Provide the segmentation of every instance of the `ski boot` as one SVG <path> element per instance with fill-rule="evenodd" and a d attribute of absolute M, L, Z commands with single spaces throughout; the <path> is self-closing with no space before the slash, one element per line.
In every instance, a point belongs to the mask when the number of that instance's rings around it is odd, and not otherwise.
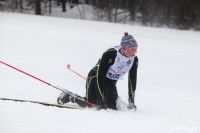
<path fill-rule="evenodd" d="M 70 102 L 78 104 L 80 107 L 84 108 L 88 107 L 89 108 L 93 107 L 93 105 L 92 107 L 90 103 L 89 105 L 86 100 L 85 102 L 85 98 L 75 94 L 76 95 L 70 95 L 69 93 L 63 92 L 61 94 L 57 99 L 57 103 L 60 104 L 64 104 Z"/>
<path fill-rule="evenodd" d="M 75 101 L 75 97 L 74 97 L 69 94 L 65 92 L 60 93 L 62 94 L 57 98 L 57 103 L 60 104 L 64 104 L 70 102 L 74 103 Z"/>

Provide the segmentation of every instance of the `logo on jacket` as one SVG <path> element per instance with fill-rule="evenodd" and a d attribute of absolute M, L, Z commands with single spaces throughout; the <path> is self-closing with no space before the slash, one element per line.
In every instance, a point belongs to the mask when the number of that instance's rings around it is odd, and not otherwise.
<path fill-rule="evenodd" d="M 108 60 L 108 64 L 112 63 L 112 61 L 114 60 L 110 59 Z"/>

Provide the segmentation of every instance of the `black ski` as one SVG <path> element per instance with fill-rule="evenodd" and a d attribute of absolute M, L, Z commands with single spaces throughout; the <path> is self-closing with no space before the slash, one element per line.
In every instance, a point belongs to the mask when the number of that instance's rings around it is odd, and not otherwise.
<path fill-rule="evenodd" d="M 38 101 L 24 100 L 16 99 L 4 98 L 0 98 L 0 100 L 6 100 L 18 102 L 23 102 L 34 103 L 43 105 L 48 106 L 53 106 L 61 108 L 77 109 L 81 109 L 82 111 L 83 108 L 76 107 L 65 105 L 53 103 L 42 102 Z"/>

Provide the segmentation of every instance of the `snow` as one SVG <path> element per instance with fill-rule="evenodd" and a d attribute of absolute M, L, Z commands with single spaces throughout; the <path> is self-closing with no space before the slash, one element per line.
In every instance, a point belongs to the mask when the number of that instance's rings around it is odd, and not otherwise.
<path fill-rule="evenodd" d="M 71 64 L 71 68 L 77 71 L 86 77 L 89 70 L 97 63 L 98 59 L 105 50 L 112 46 L 118 45 L 124 32 L 127 31 L 135 37 L 139 44 L 138 53 L 139 60 L 138 79 L 136 94 L 136 104 L 139 109 L 135 112 L 125 110 L 123 111 L 103 110 L 99 111 L 89 110 L 76 110 L 44 106 L 30 103 L 26 103 L 7 101 L 0 101 L 0 133 L 42 133 L 46 132 L 51 133 L 59 132 L 88 133 L 112 133 L 128 133 L 132 132 L 141 133 L 178 133 L 182 132 L 199 133 L 200 117 L 200 108 L 199 104 L 200 98 L 199 81 L 200 69 L 200 44 L 200 32 L 147 27 L 90 21 L 39 16 L 8 13 L 0 13 L 0 60 L 35 76 L 51 84 L 63 87 L 83 96 L 85 95 L 85 81 L 67 69 L 67 64 Z M 6 66 L 0 63 L 0 98 L 13 98 L 56 103 L 56 99 L 59 95 L 60 91 Z M 118 93 L 122 100 L 127 103 L 128 94 L 127 77 L 123 81 L 118 81 Z"/>

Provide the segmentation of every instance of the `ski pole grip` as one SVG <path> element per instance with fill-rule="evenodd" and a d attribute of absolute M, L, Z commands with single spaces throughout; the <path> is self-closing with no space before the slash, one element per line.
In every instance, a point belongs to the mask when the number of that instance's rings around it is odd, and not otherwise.
<path fill-rule="evenodd" d="M 86 78 L 81 75 L 77 72 L 73 70 L 70 68 L 72 66 L 68 64 L 67 67 L 69 70 L 81 77 L 86 80 L 88 80 Z"/>
<path fill-rule="evenodd" d="M 67 68 L 70 69 L 71 65 L 70 66 L 68 63 Z"/>

